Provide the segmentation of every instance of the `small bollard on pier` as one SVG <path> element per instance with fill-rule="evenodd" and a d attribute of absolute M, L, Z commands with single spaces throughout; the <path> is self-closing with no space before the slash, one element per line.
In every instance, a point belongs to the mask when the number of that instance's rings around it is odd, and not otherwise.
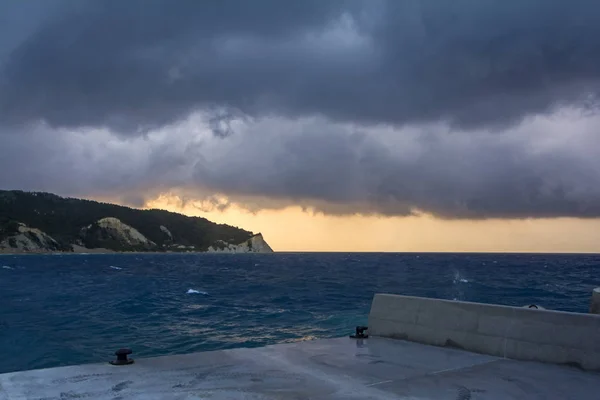
<path fill-rule="evenodd" d="M 368 334 L 365 334 L 365 331 L 369 329 L 368 328 L 367 326 L 357 326 L 356 328 L 356 332 L 354 335 L 350 335 L 349 337 L 355 339 L 364 339 L 368 338 Z"/>
<path fill-rule="evenodd" d="M 121 348 L 116 351 L 115 354 L 117 356 L 116 360 L 113 360 L 109 362 L 110 364 L 118 366 L 134 364 L 134 360 L 128 358 L 128 355 L 132 354 L 134 352 L 130 349 L 126 348 Z"/>

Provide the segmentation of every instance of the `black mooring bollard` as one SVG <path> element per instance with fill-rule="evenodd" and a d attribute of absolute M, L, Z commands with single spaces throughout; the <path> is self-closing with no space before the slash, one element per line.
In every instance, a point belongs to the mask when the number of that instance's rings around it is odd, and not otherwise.
<path fill-rule="evenodd" d="M 134 363 L 134 359 L 128 359 L 128 357 L 127 356 L 133 353 L 131 349 L 123 348 L 116 351 L 115 354 L 118 358 L 116 360 L 110 361 L 110 364 L 119 366 L 124 365 L 129 365 Z"/>
<path fill-rule="evenodd" d="M 350 338 L 360 339 L 364 339 L 368 338 L 368 335 L 363 332 L 369 329 L 368 328 L 367 326 L 357 326 L 356 328 L 356 332 L 354 335 L 350 335 Z"/>

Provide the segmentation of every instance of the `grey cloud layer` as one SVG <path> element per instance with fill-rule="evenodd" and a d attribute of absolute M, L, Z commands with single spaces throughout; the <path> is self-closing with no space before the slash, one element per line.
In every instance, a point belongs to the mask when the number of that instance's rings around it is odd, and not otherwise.
<path fill-rule="evenodd" d="M 445 218 L 600 217 L 600 119 L 595 115 L 600 87 L 600 3 L 595 0 L 364 0 L 241 1 L 227 0 L 136 0 L 13 2 L 0 0 L 0 187 L 51 191 L 69 195 L 120 199 L 136 206 L 166 190 L 210 201 L 217 192 L 254 209 L 296 204 L 333 214 L 366 213 L 404 216 L 423 211 Z M 568 109 L 568 113 L 550 116 L 554 111 Z"/>
<path fill-rule="evenodd" d="M 552 128 L 548 120 L 532 122 L 502 135 L 473 134 L 456 132 L 450 134 L 442 127 L 400 132 L 392 130 L 361 132 L 348 127 L 323 124 L 318 121 L 281 124 L 259 123 L 243 134 L 225 150 L 211 152 L 206 161 L 195 166 L 195 180 L 221 192 L 241 196 L 254 195 L 297 202 L 332 214 L 367 213 L 393 215 L 410 215 L 416 212 L 427 212 L 443 218 L 517 218 L 574 216 L 587 218 L 600 216 L 600 141 L 595 127 L 600 121 L 596 118 L 568 126 L 575 131 L 570 136 L 561 132 L 562 126 Z M 280 136 L 281 129 L 288 134 Z"/>
<path fill-rule="evenodd" d="M 42 118 L 54 126 L 108 126 L 123 133 L 137 133 L 178 120 L 197 108 L 230 107 L 253 116 L 270 115 L 300 116 L 321 115 L 339 121 L 398 124 L 444 120 L 461 127 L 505 126 L 529 114 L 546 112 L 558 105 L 594 103 L 600 87 L 600 3 L 594 0 L 453 0 L 284 1 L 274 0 L 234 1 L 108 0 L 103 2 L 56 0 L 45 6 L 48 17 L 34 19 L 39 23 L 24 33 L 22 24 L 6 24 L 0 37 L 19 31 L 0 70 L 0 121 L 17 124 Z M 25 11 L 6 13 L 18 3 L 4 2 L 5 14 L 27 22 Z"/>
<path fill-rule="evenodd" d="M 427 212 L 443 218 L 511 218 L 572 216 L 587 218 L 600 216 L 600 137 L 596 134 L 600 116 L 574 120 L 570 117 L 533 120 L 500 135 L 449 132 L 442 125 L 399 130 L 384 128 L 363 130 L 347 125 L 329 123 L 321 119 L 298 120 L 274 119 L 240 123 L 237 133 L 224 140 L 209 133 L 210 117 L 190 121 L 136 138 L 116 138 L 108 133 L 49 132 L 43 129 L 23 135 L 5 135 L 0 153 L 0 185 L 53 191 L 76 196 L 93 196 L 116 199 L 138 206 L 164 192 L 173 192 L 191 199 L 211 199 L 215 193 L 225 194 L 233 201 L 255 209 L 300 205 L 330 214 L 353 214 L 411 215 L 416 212 Z"/>

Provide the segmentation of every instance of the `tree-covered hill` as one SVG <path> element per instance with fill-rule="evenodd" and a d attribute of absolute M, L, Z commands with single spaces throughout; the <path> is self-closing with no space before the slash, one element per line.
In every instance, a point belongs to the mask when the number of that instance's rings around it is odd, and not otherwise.
<path fill-rule="evenodd" d="M 114 250 L 138 250 L 117 242 L 107 236 L 106 232 L 98 231 L 98 221 L 108 218 L 115 218 L 135 229 L 155 245 L 151 249 L 147 246 L 143 249 L 160 251 L 183 249 L 193 249 L 197 251 L 206 251 L 210 246 L 217 247 L 226 244 L 239 244 L 248 240 L 253 236 L 252 232 L 227 225 L 214 223 L 204 218 L 187 216 L 162 210 L 144 210 L 87 200 L 61 197 L 53 194 L 39 192 L 5 191 L 0 190 L 0 241 L 16 233 L 20 224 L 37 229 L 50 236 L 62 246 L 70 247 L 71 244 L 79 244 L 89 248 L 104 247 Z"/>

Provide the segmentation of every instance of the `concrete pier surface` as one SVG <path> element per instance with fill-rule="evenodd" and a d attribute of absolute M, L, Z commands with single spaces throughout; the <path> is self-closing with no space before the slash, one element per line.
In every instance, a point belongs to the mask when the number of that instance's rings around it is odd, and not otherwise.
<path fill-rule="evenodd" d="M 566 366 L 512 360 L 445 347 L 438 347 L 401 340 L 373 337 L 366 339 L 340 338 L 276 345 L 252 349 L 239 349 L 142 359 L 136 359 L 134 364 L 126 366 L 114 366 L 104 363 L 0 374 L 0 400 L 129 399 L 342 399 L 448 399 L 453 400 L 506 399 L 600 399 L 600 374 Z"/>

